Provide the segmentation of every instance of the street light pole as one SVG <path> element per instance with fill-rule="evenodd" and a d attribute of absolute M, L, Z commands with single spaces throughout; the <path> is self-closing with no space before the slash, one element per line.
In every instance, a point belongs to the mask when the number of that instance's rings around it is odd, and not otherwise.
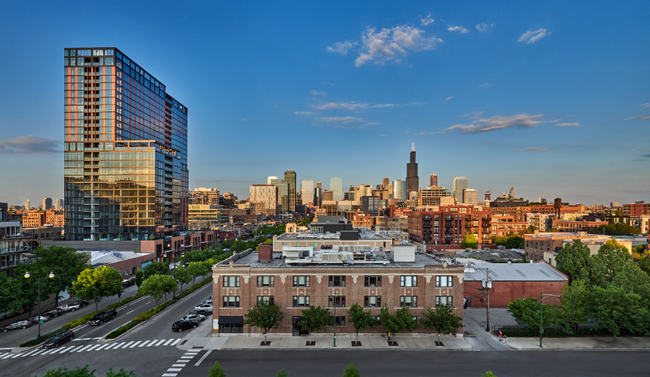
<path fill-rule="evenodd" d="M 337 299 L 336 290 L 334 293 L 334 328 L 333 343 L 333 347 L 336 348 L 336 315 Z"/>
<path fill-rule="evenodd" d="M 41 340 L 41 315 L 40 317 L 41 312 L 40 307 L 41 309 L 40 303 L 41 305 L 41 278 L 39 277 L 37 278 L 38 286 L 38 308 L 37 319 L 38 325 L 37 323 L 38 329 L 37 340 Z M 27 271 L 24 276 L 27 280 L 31 275 Z M 48 276 L 49 278 L 53 278 L 55 276 L 51 271 Z"/>
<path fill-rule="evenodd" d="M 544 295 L 541 291 L 540 294 L 540 348 L 542 348 L 542 338 L 544 330 L 543 325 L 543 304 L 542 306 L 543 299 L 550 297 L 556 297 L 560 298 L 563 296 L 559 295 L 549 294 Z"/>

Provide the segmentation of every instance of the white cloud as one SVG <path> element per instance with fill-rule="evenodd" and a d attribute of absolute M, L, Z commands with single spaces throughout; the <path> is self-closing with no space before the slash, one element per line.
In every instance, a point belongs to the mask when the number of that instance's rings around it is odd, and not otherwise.
<path fill-rule="evenodd" d="M 522 129 L 535 127 L 538 124 L 543 122 L 536 119 L 542 116 L 542 114 L 534 115 L 519 114 L 512 116 L 495 116 L 488 118 L 482 118 L 474 117 L 474 120 L 469 124 L 458 124 L 445 129 L 445 131 L 459 130 L 462 134 L 487 132 L 513 128 L 522 128 Z"/>
<path fill-rule="evenodd" d="M 525 151 L 542 152 L 546 152 L 549 150 L 546 148 L 525 148 L 521 149 L 515 149 L 518 151 Z"/>
<path fill-rule="evenodd" d="M 487 88 L 491 87 L 491 84 L 489 83 L 484 83 L 478 86 L 481 88 Z"/>
<path fill-rule="evenodd" d="M 325 122 L 341 123 L 345 123 L 364 122 L 363 118 L 355 117 L 320 117 L 315 119 L 318 121 Z"/>
<path fill-rule="evenodd" d="M 435 20 L 431 18 L 431 17 L 430 13 L 427 17 L 420 20 L 422 25 L 425 26 L 427 26 L 435 22 Z"/>
<path fill-rule="evenodd" d="M 30 135 L 10 139 L 0 140 L 0 155 L 36 155 L 60 153 L 62 152 L 61 141 L 54 139 L 48 139 Z"/>
<path fill-rule="evenodd" d="M 578 127 L 581 125 L 577 122 L 573 122 L 575 123 L 556 123 L 556 126 L 560 126 L 562 127 L 567 126 Z"/>
<path fill-rule="evenodd" d="M 448 96 L 450 97 L 447 97 L 445 101 L 448 101 L 454 98 L 453 96 Z"/>
<path fill-rule="evenodd" d="M 311 90 L 310 93 L 311 95 L 318 96 L 324 96 L 325 94 L 324 92 L 315 90 Z"/>
<path fill-rule="evenodd" d="M 417 102 L 405 105 L 386 103 L 388 104 L 357 103 L 353 101 L 349 102 L 324 102 L 312 105 L 311 106 L 316 109 L 320 110 L 337 109 L 343 109 L 352 111 L 356 111 L 365 109 L 378 108 L 387 108 L 405 106 L 410 106 L 416 104 L 422 104 Z"/>
<path fill-rule="evenodd" d="M 494 25 L 494 23 L 493 23 L 489 25 L 485 23 L 480 23 L 475 26 L 476 30 L 482 33 L 485 33 L 489 31 Z"/>
<path fill-rule="evenodd" d="M 642 106 L 642 107 L 646 108 L 650 107 L 650 103 L 646 103 L 640 106 Z"/>
<path fill-rule="evenodd" d="M 549 34 L 550 34 L 546 29 L 540 28 L 541 29 L 535 31 L 531 30 L 528 31 L 519 37 L 518 42 L 524 43 L 525 44 L 529 44 L 537 42 L 540 39 Z"/>
<path fill-rule="evenodd" d="M 381 137 L 385 137 L 387 135 L 383 134 L 378 135 Z"/>
<path fill-rule="evenodd" d="M 335 44 L 327 47 L 327 51 L 335 53 L 342 55 L 347 55 L 348 51 L 358 44 L 356 43 L 358 42 L 352 42 L 345 40 L 347 41 L 333 43 Z"/>
<path fill-rule="evenodd" d="M 301 115 L 310 115 L 314 114 L 314 112 L 304 111 L 295 111 L 294 114 Z"/>
<path fill-rule="evenodd" d="M 624 119 L 627 120 L 636 120 L 638 119 L 643 120 L 650 119 L 650 115 L 645 115 L 647 116 L 636 116 Z"/>
<path fill-rule="evenodd" d="M 373 64 L 385 64 L 385 62 L 393 60 L 398 62 L 410 52 L 416 52 L 436 49 L 435 48 L 437 44 L 444 41 L 436 37 L 423 37 L 424 30 L 408 26 L 397 26 L 389 29 L 384 28 L 376 33 L 374 28 L 368 28 L 362 36 L 361 52 L 355 61 L 355 66 L 358 67 L 366 63 L 373 62 Z"/>
<path fill-rule="evenodd" d="M 469 33 L 469 30 L 461 26 L 450 26 L 446 29 L 449 31 L 456 31 L 462 34 Z"/>

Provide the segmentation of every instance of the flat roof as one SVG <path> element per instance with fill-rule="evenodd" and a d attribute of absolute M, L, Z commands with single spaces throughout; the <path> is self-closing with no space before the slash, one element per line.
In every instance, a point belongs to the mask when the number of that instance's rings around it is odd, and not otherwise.
<path fill-rule="evenodd" d="M 308 240 L 331 239 L 340 239 L 340 231 L 335 233 L 285 233 L 277 236 L 277 240 Z M 387 241 L 391 240 L 391 238 L 378 234 L 371 230 L 367 228 L 363 227 L 359 227 L 345 232 L 359 231 L 359 240 L 383 240 Z"/>
<path fill-rule="evenodd" d="M 465 281 L 481 281 L 486 279 L 486 272 L 478 269 L 489 269 L 489 273 L 491 281 L 568 281 L 568 278 L 563 275 L 550 265 L 544 262 L 530 263 L 492 263 L 464 258 L 457 258 L 457 262 L 465 265 Z M 474 264 L 473 268 L 471 263 Z"/>

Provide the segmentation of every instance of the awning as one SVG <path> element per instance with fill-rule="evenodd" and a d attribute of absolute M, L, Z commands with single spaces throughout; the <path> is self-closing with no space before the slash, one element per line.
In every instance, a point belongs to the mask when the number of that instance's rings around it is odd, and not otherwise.
<path fill-rule="evenodd" d="M 220 316 L 219 319 L 219 325 L 243 325 L 243 316 Z"/>

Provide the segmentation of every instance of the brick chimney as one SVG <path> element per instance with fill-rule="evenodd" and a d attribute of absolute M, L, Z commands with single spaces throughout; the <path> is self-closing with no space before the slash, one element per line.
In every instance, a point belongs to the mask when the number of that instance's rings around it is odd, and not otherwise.
<path fill-rule="evenodd" d="M 258 247 L 258 261 L 271 261 L 273 258 L 272 244 L 260 244 Z"/>

